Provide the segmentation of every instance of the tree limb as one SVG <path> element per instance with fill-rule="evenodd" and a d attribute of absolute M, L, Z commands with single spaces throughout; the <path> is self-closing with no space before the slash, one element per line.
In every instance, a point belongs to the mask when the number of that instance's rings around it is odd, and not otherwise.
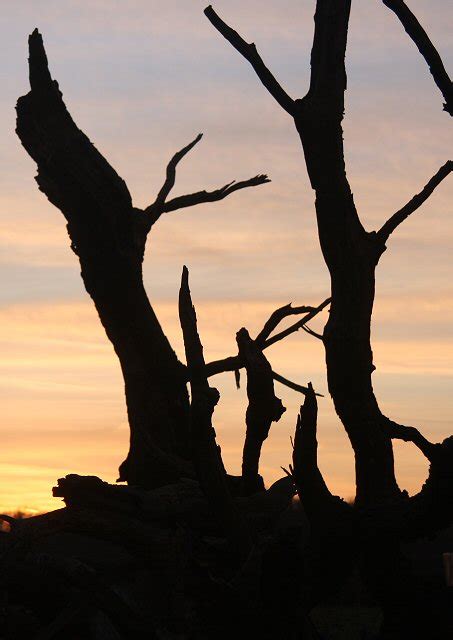
<path fill-rule="evenodd" d="M 404 206 L 389 218 L 377 233 L 377 237 L 381 242 L 385 243 L 393 231 L 405 220 L 413 213 L 428 199 L 435 189 L 450 173 L 453 169 L 453 161 L 449 160 L 443 165 L 424 187 L 421 192 L 417 194 Z"/>
<path fill-rule="evenodd" d="M 304 331 L 313 337 L 314 337 L 322 341 L 323 341 L 323 336 L 320 334 L 311 329 L 308 325 L 304 325 L 302 328 Z"/>
<path fill-rule="evenodd" d="M 266 66 L 258 52 L 254 43 L 248 43 L 234 30 L 220 18 L 210 4 L 204 11 L 205 14 L 211 23 L 221 34 L 252 66 L 259 78 L 261 82 L 282 108 L 291 115 L 294 115 L 294 101 L 284 90 L 270 71 Z"/>
<path fill-rule="evenodd" d="M 423 454 L 429 461 L 433 461 L 439 446 L 430 442 L 421 434 L 417 428 L 398 424 L 383 415 L 383 425 L 385 430 L 392 439 L 398 439 L 407 442 L 412 442 Z"/>
<path fill-rule="evenodd" d="M 282 376 L 276 372 L 272 370 L 272 375 L 273 379 L 286 386 L 296 391 L 305 395 L 309 392 L 309 388 L 298 384 Z M 315 395 L 319 397 L 323 397 L 323 394 L 316 393 Z"/>
<path fill-rule="evenodd" d="M 305 317 L 281 332 L 265 340 L 262 347 L 263 350 L 297 331 L 324 309 L 331 302 L 331 298 L 327 298 L 317 307 L 313 308 Z M 208 363 L 206 366 L 206 373 L 207 377 L 228 371 L 234 371 L 243 368 L 244 365 L 239 356 L 231 356 L 226 358 Z"/>
<path fill-rule="evenodd" d="M 407 6 L 403 0 L 383 0 L 383 3 L 397 15 L 405 30 L 416 46 L 428 65 L 430 71 L 436 84 L 440 90 L 445 100 L 443 108 L 453 117 L 453 84 L 445 68 L 440 55 L 416 17 Z"/>
<path fill-rule="evenodd" d="M 166 171 L 166 179 L 157 196 L 154 202 L 144 210 L 146 214 L 150 215 L 153 224 L 162 213 L 162 206 L 174 185 L 176 177 L 176 167 L 183 158 L 201 139 L 203 135 L 201 132 L 195 139 L 176 153 L 173 156 L 168 163 Z"/>
<path fill-rule="evenodd" d="M 290 315 L 295 315 L 312 312 L 316 308 L 309 306 L 292 307 L 290 302 L 289 304 L 285 305 L 274 311 L 270 317 L 266 322 L 263 328 L 258 335 L 255 340 L 259 344 L 263 344 L 265 341 L 282 320 Z"/>
<path fill-rule="evenodd" d="M 271 182 L 267 175 L 260 174 L 250 179 L 238 182 L 234 181 L 225 185 L 218 189 L 211 191 L 204 190 L 189 194 L 176 197 L 164 203 L 161 207 L 160 214 L 169 212 L 203 203 L 218 201 L 223 199 L 232 193 L 238 190 Z"/>
<path fill-rule="evenodd" d="M 326 307 L 330 304 L 331 298 L 329 297 L 320 304 L 319 306 L 315 308 L 304 317 L 297 322 L 286 329 L 271 337 L 266 340 L 263 348 L 266 348 L 290 335 L 295 332 L 302 328 Z"/>

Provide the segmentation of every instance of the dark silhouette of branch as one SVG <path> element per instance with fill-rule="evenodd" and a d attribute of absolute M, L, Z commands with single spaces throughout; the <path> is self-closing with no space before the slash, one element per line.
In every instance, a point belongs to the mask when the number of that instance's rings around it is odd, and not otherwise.
<path fill-rule="evenodd" d="M 204 11 L 205 14 L 211 23 L 221 34 L 252 66 L 262 83 L 282 108 L 292 116 L 294 113 L 294 101 L 284 90 L 273 75 L 266 66 L 258 52 L 254 43 L 248 43 L 234 30 L 220 18 L 210 4 Z"/>
<path fill-rule="evenodd" d="M 247 525 L 237 510 L 226 483 L 226 475 L 216 442 L 211 420 L 214 408 L 219 399 L 219 392 L 209 386 L 206 375 L 202 343 L 198 334 L 196 314 L 192 301 L 188 282 L 189 274 L 188 269 L 184 266 L 182 276 L 179 297 L 179 313 L 184 342 L 191 389 L 191 432 L 192 458 L 200 484 L 212 511 L 223 528 L 232 548 L 239 558 L 244 559 L 251 549 L 251 540 Z"/>
<path fill-rule="evenodd" d="M 312 312 L 316 309 L 310 306 L 291 307 L 292 303 L 289 304 L 285 305 L 274 311 L 270 317 L 266 322 L 263 328 L 255 339 L 258 344 L 264 344 L 265 341 L 282 320 L 290 315 L 295 315 Z"/>
<path fill-rule="evenodd" d="M 212 202 L 221 200 L 236 191 L 244 188 L 256 186 L 270 182 L 268 175 L 260 174 L 252 178 L 239 182 L 233 181 L 216 190 L 210 191 L 201 191 L 176 197 L 163 204 L 161 208 L 161 213 L 171 212 L 180 209 L 204 203 Z"/>
<path fill-rule="evenodd" d="M 299 321 L 281 332 L 265 340 L 262 347 L 263 350 L 297 331 L 324 309 L 330 302 L 332 298 L 328 298 L 315 308 Z M 231 356 L 224 359 L 211 362 L 206 365 L 206 373 L 207 377 L 228 371 L 235 371 L 241 369 L 244 365 L 239 356 Z"/>
<path fill-rule="evenodd" d="M 272 376 L 274 380 L 285 386 L 305 395 L 308 391 L 308 387 L 303 386 L 296 383 L 282 376 L 276 372 L 272 370 Z"/>
<path fill-rule="evenodd" d="M 202 133 L 198 134 L 194 140 L 173 155 L 167 166 L 166 173 L 166 179 L 154 202 L 150 206 L 145 209 L 145 213 L 149 214 L 154 217 L 160 215 L 161 209 L 175 183 L 176 175 L 176 167 L 183 158 L 201 139 L 203 135 Z"/>
<path fill-rule="evenodd" d="M 449 160 L 443 165 L 424 187 L 421 192 L 417 194 L 405 205 L 388 219 L 377 233 L 377 237 L 384 243 L 386 242 L 393 231 L 405 220 L 413 213 L 428 199 L 435 189 L 450 173 L 453 169 L 453 161 Z"/>
<path fill-rule="evenodd" d="M 445 68 L 440 55 L 416 17 L 408 7 L 403 0 L 383 0 L 383 3 L 397 15 L 405 30 L 416 46 L 428 65 L 430 71 L 436 84 L 440 90 L 445 100 L 444 109 L 453 117 L 453 84 Z"/>
<path fill-rule="evenodd" d="M 302 328 L 304 331 L 313 337 L 314 337 L 322 341 L 323 341 L 323 336 L 320 334 L 311 329 L 308 325 L 304 325 Z"/>
<path fill-rule="evenodd" d="M 266 340 L 263 348 L 266 348 L 272 345 L 304 327 L 306 323 L 313 319 L 317 315 L 326 307 L 330 304 L 332 298 L 326 298 L 319 306 L 315 308 L 304 317 L 297 322 L 286 329 L 271 337 Z"/>
<path fill-rule="evenodd" d="M 209 192 L 204 190 L 190 194 L 179 196 L 167 201 L 168 196 L 175 183 L 176 177 L 176 168 L 178 164 L 182 159 L 201 139 L 203 134 L 200 133 L 193 141 L 175 154 L 167 165 L 165 181 L 154 202 L 144 210 L 147 220 L 148 230 L 158 220 L 163 213 L 169 212 L 203 203 L 211 202 L 221 200 L 235 191 L 245 188 L 260 185 L 271 181 L 266 175 L 260 174 L 248 180 L 238 182 L 233 181 L 216 190 Z"/>

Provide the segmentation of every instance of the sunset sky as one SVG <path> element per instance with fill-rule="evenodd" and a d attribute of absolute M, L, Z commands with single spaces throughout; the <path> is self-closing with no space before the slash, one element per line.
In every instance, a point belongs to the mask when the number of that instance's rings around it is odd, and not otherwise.
<path fill-rule="evenodd" d="M 128 447 L 128 430 L 119 365 L 80 280 L 78 261 L 69 248 L 63 215 L 39 192 L 33 178 L 37 169 L 14 135 L 16 99 L 28 91 L 27 36 L 37 26 L 43 35 L 52 74 L 58 81 L 74 120 L 126 181 L 137 207 L 151 203 L 162 183 L 168 158 L 202 131 L 205 137 L 180 165 L 174 196 L 267 172 L 272 183 L 236 193 L 225 200 L 165 215 L 150 234 L 144 270 L 149 296 L 178 355 L 184 359 L 177 313 L 177 295 L 182 265 L 187 264 L 207 360 L 235 354 L 235 332 L 243 325 L 254 335 L 272 311 L 283 303 L 317 304 L 329 295 L 329 281 L 317 240 L 313 202 L 299 141 L 291 120 L 263 89 L 250 67 L 214 29 L 202 13 L 205 3 L 198 0 L 39 0 L 3 0 L 1 17 L 2 59 L 0 117 L 2 131 L 0 209 L 0 510 L 58 508 L 61 504 L 50 495 L 57 478 L 69 473 L 92 474 L 113 482 Z M 448 158 L 452 158 L 451 118 L 442 111 L 442 99 L 421 57 L 393 13 L 377 0 L 354 0 L 352 9 L 347 57 L 348 85 L 344 128 L 347 170 L 358 209 L 367 230 L 376 227 L 415 194 Z M 438 441 L 453 432 L 453 262 L 453 177 L 438 187 L 431 199 L 392 236 L 377 272 L 377 295 L 373 326 L 374 384 L 383 411 L 397 421 L 419 427 L 427 437 Z M 306 0 L 217 0 L 213 7 L 249 41 L 255 41 L 262 56 L 291 96 L 302 97 L 308 86 L 314 2 Z M 320 465 L 332 490 L 346 497 L 353 495 L 353 455 L 327 392 L 322 344 L 304 333 L 295 335 L 266 352 L 277 372 L 303 384 L 311 380 L 320 393 L 319 440 Z M 215 414 L 216 430 L 228 470 L 239 473 L 244 432 L 245 390 L 236 391 L 232 373 L 212 379 L 223 395 Z M 261 470 L 268 484 L 279 477 L 290 460 L 290 441 L 301 396 L 276 384 L 287 410 L 264 445 Z M 448 70 L 453 71 L 452 6 L 449 0 L 409 0 L 410 5 L 438 47 Z M 412 445 L 400 443 L 395 448 L 398 480 L 412 493 L 426 478 L 426 462 Z M 326 315 L 312 326 L 321 330 Z"/>

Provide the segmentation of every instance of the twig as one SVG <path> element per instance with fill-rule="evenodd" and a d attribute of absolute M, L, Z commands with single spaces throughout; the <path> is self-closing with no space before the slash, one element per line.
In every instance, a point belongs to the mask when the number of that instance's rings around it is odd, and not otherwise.
<path fill-rule="evenodd" d="M 174 185 L 176 177 L 176 167 L 183 158 L 201 139 L 203 135 L 202 133 L 198 134 L 194 140 L 173 155 L 168 164 L 166 170 L 166 179 L 157 196 L 155 201 L 145 209 L 145 213 L 150 215 L 153 219 L 154 223 L 162 212 L 162 206 Z"/>
<path fill-rule="evenodd" d="M 262 349 L 265 349 L 302 328 L 305 324 L 315 317 L 319 313 L 331 302 L 331 298 L 326 298 L 319 306 L 315 308 L 299 321 L 281 332 L 265 340 Z M 234 371 L 244 367 L 244 365 L 239 356 L 232 356 L 209 363 L 206 366 L 206 373 L 207 377 L 228 371 Z"/>

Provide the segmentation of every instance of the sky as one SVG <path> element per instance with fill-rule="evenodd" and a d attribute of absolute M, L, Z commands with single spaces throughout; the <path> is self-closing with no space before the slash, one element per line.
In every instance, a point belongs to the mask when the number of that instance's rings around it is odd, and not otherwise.
<path fill-rule="evenodd" d="M 235 354 L 235 332 L 244 325 L 255 335 L 272 311 L 285 303 L 316 305 L 329 295 L 329 280 L 317 240 L 313 201 L 299 140 L 290 118 L 263 89 L 250 67 L 206 20 L 200 0 L 76 0 L 3 0 L 0 24 L 2 46 L 0 116 L 2 143 L 0 150 L 0 511 L 58 509 L 62 504 L 50 494 L 57 479 L 69 473 L 96 475 L 113 482 L 128 448 L 128 427 L 119 365 L 81 282 L 76 256 L 70 250 L 62 214 L 39 192 L 33 178 L 37 169 L 14 135 L 16 99 L 28 91 L 27 36 L 37 26 L 43 35 L 53 77 L 57 79 L 72 117 L 127 183 L 136 207 L 151 204 L 162 183 L 168 158 L 202 131 L 205 137 L 180 165 L 173 196 L 267 173 L 272 183 L 235 193 L 226 200 L 168 214 L 158 222 L 149 237 L 144 269 L 147 291 L 164 328 L 180 358 L 184 357 L 176 303 L 182 265 L 187 264 L 207 361 Z M 393 13 L 377 0 L 353 0 L 347 56 L 348 85 L 344 131 L 347 171 L 361 218 L 367 230 L 375 229 L 415 194 L 452 154 L 451 123 L 427 67 Z M 393 234 L 377 271 L 377 294 L 372 328 L 375 365 L 374 385 L 382 410 L 394 420 L 419 427 L 434 442 L 453 433 L 453 270 L 451 257 L 453 242 L 452 177 L 441 184 L 427 203 Z M 307 89 L 315 2 L 309 0 L 217 0 L 213 8 L 249 41 L 254 41 L 265 61 L 291 96 L 302 97 Z M 319 402 L 319 464 L 332 491 L 347 498 L 354 494 L 353 453 L 328 396 L 322 343 L 302 332 L 266 351 L 275 371 L 304 385 L 310 380 L 324 397 Z M 246 402 L 245 389 L 236 390 L 232 373 L 211 379 L 222 395 L 213 420 L 229 472 L 240 473 Z M 279 478 L 291 459 L 290 439 L 302 396 L 275 384 L 287 410 L 264 444 L 261 467 L 267 485 Z M 440 51 L 447 69 L 453 70 L 452 8 L 449 0 L 410 0 L 410 5 Z M 412 494 L 426 479 L 426 461 L 411 444 L 395 443 L 397 478 Z M 326 315 L 312 324 L 321 331 Z"/>

